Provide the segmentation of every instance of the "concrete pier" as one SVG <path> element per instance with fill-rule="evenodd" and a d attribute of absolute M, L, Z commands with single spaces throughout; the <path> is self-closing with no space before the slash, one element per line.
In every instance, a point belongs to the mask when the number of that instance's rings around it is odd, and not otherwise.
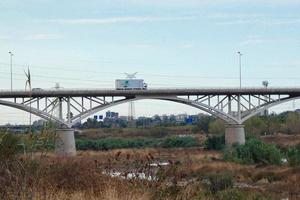
<path fill-rule="evenodd" d="M 65 128 L 67 129 L 58 129 L 56 130 L 55 147 L 55 153 L 59 156 L 75 156 L 76 154 L 76 150 L 74 133 L 74 129 L 69 129 Z"/>
<path fill-rule="evenodd" d="M 237 124 L 235 125 L 228 125 L 225 130 L 225 142 L 226 146 L 230 146 L 235 143 L 240 144 L 244 144 L 245 142 L 245 138 L 244 125 L 241 125 Z"/>

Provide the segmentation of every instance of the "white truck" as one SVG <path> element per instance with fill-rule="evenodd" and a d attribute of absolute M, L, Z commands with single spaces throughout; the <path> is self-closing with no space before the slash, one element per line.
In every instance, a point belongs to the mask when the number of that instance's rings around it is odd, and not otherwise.
<path fill-rule="evenodd" d="M 145 81 L 142 79 L 117 79 L 115 82 L 116 89 L 119 90 L 146 90 L 147 88 L 147 84 L 143 82 Z"/>

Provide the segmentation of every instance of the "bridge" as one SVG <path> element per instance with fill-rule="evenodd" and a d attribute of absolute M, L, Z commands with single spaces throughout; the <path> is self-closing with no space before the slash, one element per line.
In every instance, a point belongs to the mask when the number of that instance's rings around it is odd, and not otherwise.
<path fill-rule="evenodd" d="M 73 126 L 82 120 L 98 112 L 113 106 L 133 101 L 149 99 L 174 102 L 194 107 L 217 117 L 225 121 L 227 125 L 225 132 L 225 141 L 228 146 L 234 143 L 244 144 L 245 140 L 245 136 L 243 122 L 271 107 L 300 98 L 300 88 L 204 88 L 166 89 L 130 90 L 100 89 L 55 89 L 49 90 L 37 89 L 30 91 L 0 91 L 0 105 L 11 107 L 28 112 L 50 121 L 54 121 L 60 125 L 60 129 L 57 130 L 56 149 L 56 153 L 60 155 L 74 155 L 76 152 Z M 53 111 L 58 110 L 58 114 Z"/>

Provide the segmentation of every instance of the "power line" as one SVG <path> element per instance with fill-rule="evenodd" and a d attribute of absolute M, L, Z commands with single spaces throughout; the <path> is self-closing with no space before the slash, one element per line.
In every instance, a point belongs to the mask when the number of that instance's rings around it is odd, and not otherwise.
<path fill-rule="evenodd" d="M 190 79 L 192 78 L 197 79 L 222 79 L 226 80 L 230 79 L 234 80 L 239 79 L 239 77 L 231 76 L 233 77 L 227 76 L 229 77 L 221 76 L 201 76 L 181 75 L 176 75 L 158 74 L 154 74 L 140 73 L 140 75 L 147 76 L 158 77 L 169 78 Z M 75 68 L 69 69 L 62 69 L 63 66 L 59 67 L 50 67 L 44 66 L 30 65 L 31 68 L 35 68 L 39 69 L 55 71 L 64 71 L 68 72 L 73 71 L 83 73 L 93 73 L 94 76 L 96 72 L 97 73 L 103 75 L 103 74 L 122 75 L 124 74 L 122 73 L 115 72 L 109 71 L 101 71 L 87 70 L 73 69 Z M 300 77 L 259 77 L 255 76 L 257 77 L 245 77 L 242 79 L 257 80 L 267 79 L 276 80 L 292 80 L 290 79 L 299 80 L 300 78 Z M 14 64 L 14 66 L 23 67 L 24 69 L 25 65 L 18 64 Z M 11 65 L 8 63 L 0 62 L 0 65 Z M 90 81 L 94 81 L 96 80 L 92 80 Z"/>

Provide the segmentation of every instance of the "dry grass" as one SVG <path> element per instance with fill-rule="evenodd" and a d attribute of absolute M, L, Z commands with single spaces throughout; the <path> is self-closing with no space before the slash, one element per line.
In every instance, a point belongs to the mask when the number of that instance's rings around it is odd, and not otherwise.
<path fill-rule="evenodd" d="M 79 152 L 77 156 L 73 158 L 59 158 L 50 153 L 45 156 L 41 157 L 37 154 L 34 160 L 26 158 L 19 158 L 9 167 L 9 171 L 0 171 L 0 194 L 4 194 L 1 199 L 12 199 L 18 196 L 18 199 L 81 199 L 105 199 L 109 200 L 120 199 L 128 200 L 133 199 L 141 199 L 145 200 L 156 199 L 214 199 L 211 195 L 206 195 L 206 187 L 203 181 L 211 174 L 232 173 L 236 183 L 246 183 L 252 187 L 245 188 L 240 190 L 253 194 L 259 193 L 270 196 L 275 199 L 287 197 L 294 198 L 300 194 L 300 188 L 299 184 L 300 176 L 300 168 L 294 168 L 275 166 L 265 166 L 261 167 L 237 164 L 222 161 L 220 153 L 212 151 L 206 151 L 200 148 L 192 148 L 188 149 L 127 149 L 98 152 L 91 151 Z M 141 170 L 144 171 L 150 170 L 148 164 L 157 161 L 169 161 L 171 165 L 158 169 L 164 177 L 157 181 L 125 180 L 118 178 L 112 178 L 103 174 L 103 170 L 116 170 L 128 172 Z"/>
<path fill-rule="evenodd" d="M 293 146 L 300 144 L 300 135 L 294 135 L 280 134 L 276 134 L 278 135 L 273 135 L 261 136 L 261 139 L 266 142 L 270 143 L 274 143 L 282 147 Z"/>

